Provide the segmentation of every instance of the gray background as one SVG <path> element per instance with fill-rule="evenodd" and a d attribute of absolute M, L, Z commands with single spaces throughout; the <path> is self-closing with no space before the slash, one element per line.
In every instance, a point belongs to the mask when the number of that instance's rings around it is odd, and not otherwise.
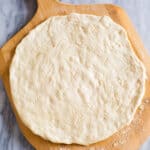
<path fill-rule="evenodd" d="M 36 0 L 0 0 L 0 47 L 13 35 L 30 20 L 34 13 L 36 9 Z M 2 83 L 0 79 L 0 150 L 34 150 L 21 134 L 19 129 L 12 111 L 9 104 L 8 99 L 6 94 Z M 149 31 L 150 25 L 150 1 L 148 0 L 61 0 L 64 2 L 77 4 L 98 3 L 111 3 L 119 5 L 124 8 L 132 20 L 145 45 L 145 46 L 149 51 L 150 53 L 150 33 L 149 35 L 150 29 Z M 150 138 L 141 148 L 141 150 L 150 150 Z"/>

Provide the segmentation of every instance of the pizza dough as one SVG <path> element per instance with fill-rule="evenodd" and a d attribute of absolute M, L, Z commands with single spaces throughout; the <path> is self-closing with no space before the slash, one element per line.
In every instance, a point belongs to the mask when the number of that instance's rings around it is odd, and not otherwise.
<path fill-rule="evenodd" d="M 61 16 L 51 17 L 31 31 L 20 43 L 17 47 L 10 69 L 10 81 L 11 91 L 15 106 L 19 115 L 26 126 L 34 133 L 52 142 L 65 143 L 69 144 L 74 143 L 86 145 L 106 139 L 124 126 L 129 124 L 133 118 L 134 115 L 137 108 L 140 104 L 145 90 L 145 77 L 146 79 L 145 69 L 143 65 L 134 53 L 129 41 L 125 30 L 119 25 L 114 22 L 107 16 L 99 17 L 101 16 L 75 14 L 71 14 L 66 16 Z"/>

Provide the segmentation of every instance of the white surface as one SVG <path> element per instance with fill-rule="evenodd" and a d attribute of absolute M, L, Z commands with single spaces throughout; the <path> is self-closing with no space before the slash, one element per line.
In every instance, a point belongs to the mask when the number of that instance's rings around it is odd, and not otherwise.
<path fill-rule="evenodd" d="M 33 14 L 35 10 L 35 0 L 0 0 L 0 46 L 1 46 L 17 31 L 30 19 Z M 5 93 L 5 91 L 1 82 L 0 83 L 0 145 L 0 149 L 3 150 L 31 150 L 33 149 L 27 142 L 23 137 L 20 132 L 17 125 L 13 114 L 9 105 L 7 97 Z M 102 2 L 109 3 L 113 3 L 122 6 L 126 11 L 131 18 L 144 43 L 146 48 L 150 51 L 150 36 L 149 32 L 150 22 L 149 18 L 150 12 L 150 1 L 148 0 L 95 0 L 63 0 L 63 2 L 78 3 L 104 3 Z M 142 146 L 142 150 L 149 150 L 150 148 L 150 138 L 148 142 Z"/>

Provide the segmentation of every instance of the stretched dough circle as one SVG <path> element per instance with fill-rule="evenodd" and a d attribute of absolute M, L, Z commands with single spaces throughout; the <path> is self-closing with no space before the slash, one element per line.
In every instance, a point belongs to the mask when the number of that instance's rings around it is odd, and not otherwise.
<path fill-rule="evenodd" d="M 71 144 L 74 143 L 86 145 L 103 140 L 110 136 L 124 126 L 130 123 L 138 106 L 140 105 L 144 93 L 145 79 L 145 70 L 143 65 L 134 53 L 128 39 L 126 31 L 119 25 L 114 22 L 107 16 L 99 17 L 101 16 L 75 14 L 71 14 L 66 16 L 61 16 L 51 17 L 31 31 L 20 43 L 17 47 L 10 69 L 10 83 L 13 100 L 18 113 L 25 125 L 35 133 L 43 138 L 54 142 Z"/>

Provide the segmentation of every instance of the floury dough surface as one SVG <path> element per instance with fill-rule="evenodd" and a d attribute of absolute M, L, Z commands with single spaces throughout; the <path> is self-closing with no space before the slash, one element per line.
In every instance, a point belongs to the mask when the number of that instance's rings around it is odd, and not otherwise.
<path fill-rule="evenodd" d="M 128 39 L 126 31 L 119 25 L 114 22 L 107 16 L 99 17 L 101 16 L 75 14 L 71 14 L 66 16 L 61 16 L 51 17 L 31 31 L 20 43 L 17 47 L 10 69 L 10 83 L 12 95 L 16 108 L 22 120 L 32 132 L 52 142 L 65 143 L 69 144 L 74 143 L 86 145 L 103 140 L 110 136 L 124 126 L 130 123 L 138 106 L 140 105 L 145 89 L 145 69 L 143 65 L 134 53 Z"/>

